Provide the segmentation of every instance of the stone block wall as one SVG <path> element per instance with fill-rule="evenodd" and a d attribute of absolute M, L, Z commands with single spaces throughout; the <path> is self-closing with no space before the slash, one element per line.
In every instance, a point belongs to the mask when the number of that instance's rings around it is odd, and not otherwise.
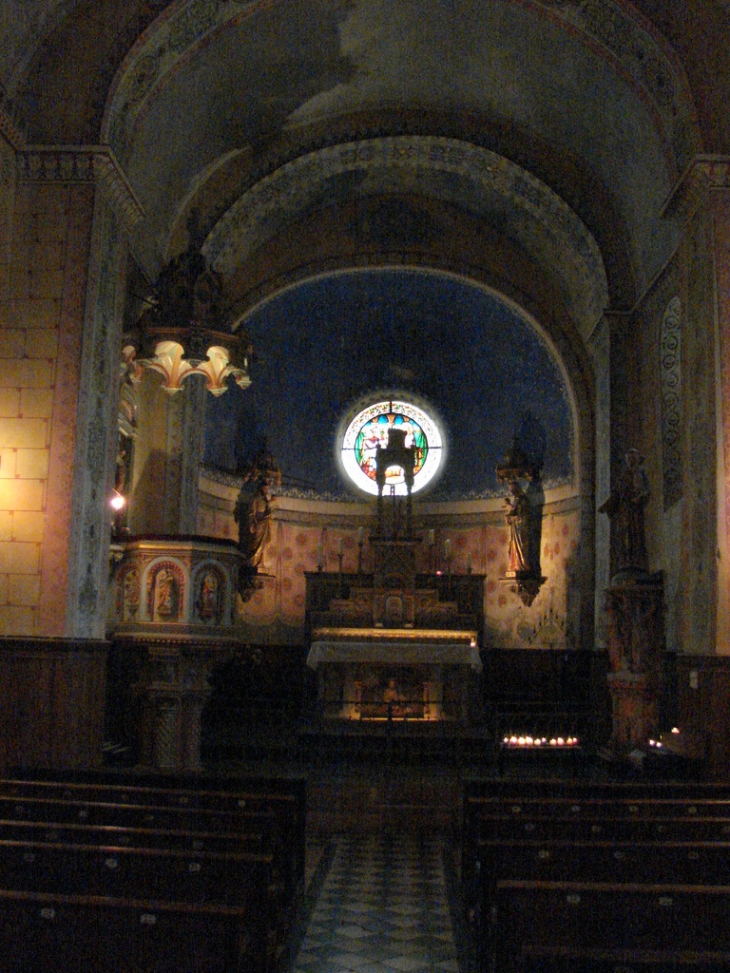
<path fill-rule="evenodd" d="M 40 183 L 17 179 L 14 149 L 6 142 L 0 142 L 3 200 L 0 230 L 1 275 L 0 298 L 0 633 L 10 635 L 61 634 L 64 621 L 70 516 L 68 500 L 72 486 L 76 401 L 85 279 L 77 268 L 86 266 L 93 188 L 65 183 Z"/>

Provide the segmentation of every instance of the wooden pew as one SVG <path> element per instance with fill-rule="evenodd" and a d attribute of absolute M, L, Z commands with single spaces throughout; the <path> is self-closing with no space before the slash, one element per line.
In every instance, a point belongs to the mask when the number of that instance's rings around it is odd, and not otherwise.
<path fill-rule="evenodd" d="M 0 889 L 0 940 L 3 950 L 3 970 L 12 973 L 105 973 L 124 970 L 151 973 L 270 973 L 273 967 L 272 951 L 260 922 L 259 904 L 253 898 L 241 905 L 227 906 L 216 903 L 188 903 L 171 900 L 152 900 L 4 890 Z M 252 877 L 252 885 L 255 889 L 259 883 Z"/>
<path fill-rule="evenodd" d="M 495 904 L 495 889 L 498 881 L 562 881 L 684 883 L 689 886 L 730 885 L 726 860 L 730 838 L 730 804 L 727 786 L 618 786 L 571 781 L 554 788 L 553 783 L 528 780 L 497 788 L 498 794 L 486 793 L 486 786 L 465 788 L 462 840 L 462 877 L 465 912 L 474 931 L 480 969 L 491 968 L 490 914 Z"/>
<path fill-rule="evenodd" d="M 74 844 L 111 845 L 118 847 L 162 848 L 185 851 L 232 852 L 239 850 L 262 850 L 271 846 L 271 836 L 265 822 L 257 827 L 233 833 L 123 827 L 110 825 L 89 825 L 81 823 L 63 823 L 0 819 L 0 839 L 9 840 Z"/>
<path fill-rule="evenodd" d="M 595 817 L 600 816 L 655 817 L 697 817 L 730 818 L 730 799 L 642 797 L 563 797 L 546 796 L 539 798 L 535 797 L 506 800 L 496 797 L 473 800 L 469 805 L 473 814 L 478 815 L 485 812 L 509 814 L 521 818 L 553 816 L 572 816 Z"/>
<path fill-rule="evenodd" d="M 295 860 L 295 867 L 299 882 L 303 884 L 305 860 L 306 780 L 302 777 L 217 777 L 187 774 L 178 775 L 131 771 L 77 771 L 70 775 L 47 770 L 35 772 L 36 776 L 20 775 L 0 780 L 0 798 L 63 800 L 69 802 L 87 803 L 143 806 L 147 808 L 147 824 L 176 827 L 174 814 L 165 818 L 161 810 L 148 810 L 165 808 L 226 814 L 242 811 L 270 811 L 279 820 L 281 829 L 288 837 Z"/>
<path fill-rule="evenodd" d="M 252 875 L 266 867 L 267 888 L 270 892 L 279 880 L 273 855 L 263 852 L 236 852 L 216 853 L 144 848 L 122 848 L 115 846 L 77 845 L 61 843 L 1 840 L 0 845 L 0 887 L 15 890 L 124 897 L 133 894 L 146 899 L 163 898 L 173 890 L 177 901 L 215 901 L 230 905 L 238 904 L 243 890 L 249 886 Z"/>
<path fill-rule="evenodd" d="M 622 795 L 618 800 L 553 797 L 507 800 L 483 797 L 468 799 L 464 804 L 462 835 L 462 881 L 467 901 L 473 898 L 475 850 L 479 842 L 493 838 L 530 840 L 619 841 L 726 841 L 730 840 L 730 801 L 719 799 L 708 800 L 668 798 L 655 801 Z"/>
<path fill-rule="evenodd" d="M 660 884 L 713 885 L 730 886 L 730 842 L 695 843 L 691 842 L 586 842 L 560 841 L 499 841 L 484 841 L 476 850 L 475 885 L 472 899 L 468 904 L 468 916 L 478 969 L 488 969 L 491 952 L 491 916 L 496 903 L 496 889 L 499 882 L 507 880 L 538 881 L 569 881 Z"/>
<path fill-rule="evenodd" d="M 598 816 L 591 818 L 568 816 L 556 816 L 540 818 L 517 819 L 512 815 L 482 815 L 477 821 L 470 848 L 474 847 L 476 842 L 490 838 L 513 839 L 586 841 L 590 840 L 627 841 L 653 840 L 730 841 L 730 820 L 726 818 L 666 817 L 662 816 L 634 818 L 622 816 Z"/>
<path fill-rule="evenodd" d="M 102 909 L 108 901 L 168 903 L 164 916 L 179 915 L 184 928 L 199 921 L 199 906 L 206 905 L 224 915 L 229 943 L 221 970 L 236 969 L 237 955 L 247 956 L 242 968 L 269 971 L 297 919 L 304 869 L 304 805 L 301 788 L 294 794 L 275 787 L 270 799 L 258 782 L 254 790 L 211 790 L 204 793 L 172 786 L 166 778 L 162 788 L 145 779 L 144 786 L 130 788 L 127 784 L 68 781 L 0 781 L 0 879 L 6 916 L 29 896 L 48 896 L 63 899 L 65 915 L 71 910 L 74 920 L 62 924 L 66 934 L 83 939 L 90 927 L 91 899 Z M 256 943 L 256 956 L 233 947 L 237 941 Z M 198 969 L 212 970 L 208 960 Z M 168 969 L 182 969 L 173 961 Z"/>
<path fill-rule="evenodd" d="M 506 881 L 498 882 L 493 916 L 495 949 L 494 968 L 502 973 L 542 970 L 550 963 L 552 969 L 568 969 L 570 963 L 582 963 L 582 969 L 591 969 L 593 961 L 617 966 L 638 961 L 647 969 L 681 969 L 698 966 L 713 969 L 730 969 L 730 886 L 580 882 Z"/>
<path fill-rule="evenodd" d="M 730 799 L 730 783 L 723 781 L 626 781 L 600 780 L 563 777 L 531 777 L 527 778 L 471 778 L 464 782 L 464 800 L 485 797 L 501 797 L 505 799 L 528 799 L 532 797 L 572 797 L 601 798 L 656 797 L 662 799 L 674 797 L 681 799 L 695 798 L 716 799 Z"/>

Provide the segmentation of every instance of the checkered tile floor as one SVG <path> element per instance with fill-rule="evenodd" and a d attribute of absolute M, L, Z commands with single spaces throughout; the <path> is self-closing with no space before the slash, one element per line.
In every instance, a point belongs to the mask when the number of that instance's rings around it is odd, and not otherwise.
<path fill-rule="evenodd" d="M 357 835 L 335 839 L 334 853 L 297 956 L 292 967 L 292 973 L 460 973 L 448 902 L 444 863 L 444 845 L 439 839 L 406 836 Z"/>

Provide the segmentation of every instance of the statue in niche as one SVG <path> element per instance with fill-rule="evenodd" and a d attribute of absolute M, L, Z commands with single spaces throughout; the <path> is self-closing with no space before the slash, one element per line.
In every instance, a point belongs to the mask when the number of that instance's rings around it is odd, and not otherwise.
<path fill-rule="evenodd" d="M 647 475 L 643 467 L 644 459 L 637 449 L 629 449 L 625 456 L 624 467 L 614 490 L 598 510 L 607 514 L 615 530 L 618 572 L 633 572 L 646 573 L 648 565 L 645 532 L 645 510 L 650 494 Z"/>
<path fill-rule="evenodd" d="M 154 607 L 153 620 L 168 621 L 176 620 L 179 614 L 179 585 L 174 572 L 169 566 L 163 566 L 155 575 L 153 603 Z"/>
<path fill-rule="evenodd" d="M 509 529 L 509 544 L 508 573 L 513 576 L 530 573 L 530 533 L 529 529 L 530 519 L 530 507 L 528 497 L 516 480 L 511 480 L 509 484 L 509 494 L 504 501 L 507 506 L 505 515 Z"/>
<path fill-rule="evenodd" d="M 201 584 L 198 602 L 198 612 L 201 619 L 205 621 L 210 621 L 214 622 L 218 620 L 220 612 L 220 586 L 218 577 L 213 571 L 209 571 L 204 574 Z"/>
<path fill-rule="evenodd" d="M 270 538 L 273 494 L 272 488 L 281 484 L 281 473 L 275 460 L 265 442 L 261 449 L 246 466 L 243 471 L 243 481 L 234 510 L 234 517 L 239 529 L 239 548 L 247 559 L 251 567 L 259 567 L 262 561 L 265 548 Z"/>

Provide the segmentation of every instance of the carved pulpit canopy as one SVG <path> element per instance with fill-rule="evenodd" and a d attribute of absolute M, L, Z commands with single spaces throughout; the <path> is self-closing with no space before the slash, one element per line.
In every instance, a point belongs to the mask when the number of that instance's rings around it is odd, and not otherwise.
<path fill-rule="evenodd" d="M 135 361 L 138 374 L 140 366 L 162 373 L 164 390 L 170 393 L 179 392 L 189 376 L 202 376 L 210 393 L 217 396 L 225 393 L 229 375 L 242 389 L 250 385 L 249 362 L 252 352 L 250 340 L 242 328 L 233 331 L 228 320 L 221 275 L 209 267 L 201 250 L 205 239 L 194 212 L 188 222 L 189 242 L 185 251 L 168 262 L 161 270 L 148 298 L 146 307 L 135 327 L 124 339 L 123 356 L 128 368 Z"/>

